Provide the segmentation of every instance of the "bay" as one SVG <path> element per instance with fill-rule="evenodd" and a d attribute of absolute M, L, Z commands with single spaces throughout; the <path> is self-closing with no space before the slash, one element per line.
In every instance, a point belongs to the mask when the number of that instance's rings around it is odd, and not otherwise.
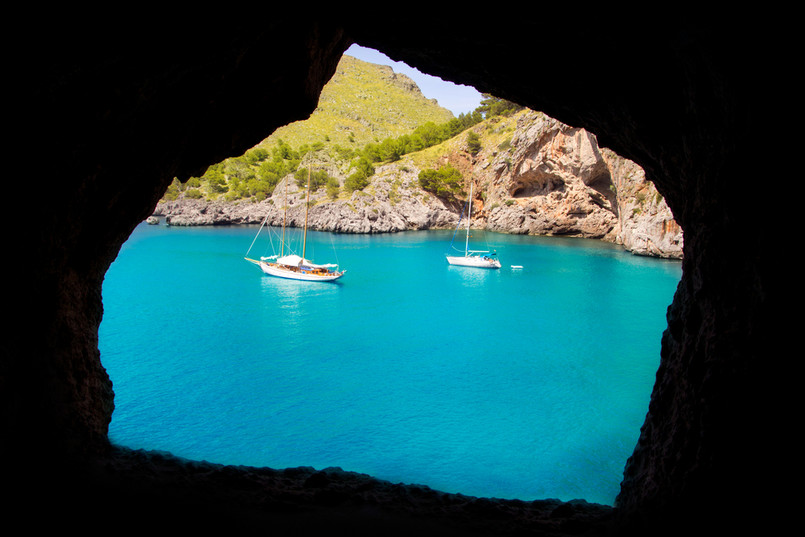
<path fill-rule="evenodd" d="M 635 446 L 657 370 L 665 313 L 681 275 L 680 262 L 633 256 L 616 246 L 590 240 L 483 234 L 502 260 L 500 271 L 448 266 L 444 259 L 453 231 L 430 231 L 375 235 L 346 235 L 309 231 L 307 256 L 319 262 L 338 262 L 348 273 L 336 283 L 303 283 L 269 277 L 243 258 L 257 231 L 256 226 L 186 228 L 142 225 L 135 230 L 106 275 L 103 289 L 104 317 L 99 332 L 101 359 L 115 386 L 115 409 L 109 433 L 112 442 L 133 448 L 166 450 L 182 457 L 219 463 L 274 467 L 339 467 L 395 482 L 423 484 L 442 491 L 497 498 L 585 500 L 611 505 L 618 492 L 625 462 Z"/>

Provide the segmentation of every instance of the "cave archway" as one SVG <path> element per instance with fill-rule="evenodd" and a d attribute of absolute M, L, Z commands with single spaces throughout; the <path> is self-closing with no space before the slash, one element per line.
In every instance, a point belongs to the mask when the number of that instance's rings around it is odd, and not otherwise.
<path fill-rule="evenodd" d="M 40 39 L 15 59 L 11 70 L 19 76 L 13 97 L 25 112 L 16 129 L 24 162 L 35 162 L 45 187 L 36 189 L 29 180 L 16 182 L 10 199 L 29 199 L 36 192 L 37 215 L 15 207 L 11 221 L 33 221 L 9 246 L 22 254 L 11 263 L 9 309 L 15 313 L 3 345 L 2 386 L 4 426 L 3 455 L 18 462 L 5 486 L 16 488 L 22 507 L 37 507 L 29 493 L 46 490 L 38 505 L 63 505 L 77 513 L 92 500 L 114 515 L 129 515 L 146 505 L 180 525 L 190 512 L 215 518 L 216 523 L 243 527 L 256 523 L 318 526 L 389 527 L 430 531 L 472 527 L 561 531 L 562 522 L 583 520 L 589 531 L 612 522 L 612 513 L 584 513 L 575 506 L 453 501 L 451 511 L 429 492 L 392 490 L 365 480 L 351 490 L 335 475 L 296 476 L 238 472 L 114 452 L 105 437 L 113 406 L 113 388 L 100 364 L 97 347 L 102 277 L 132 229 L 148 215 L 173 177 L 190 177 L 212 162 L 242 152 L 275 128 L 309 114 L 344 50 L 355 41 L 425 71 L 518 102 L 596 134 L 602 144 L 642 165 L 686 231 L 683 278 L 669 312 L 660 370 L 641 438 L 627 466 L 618 508 L 618 532 L 640 523 L 652 528 L 741 526 L 760 521 L 766 504 L 755 493 L 772 488 L 777 468 L 763 467 L 777 455 L 769 442 L 772 416 L 783 406 L 764 359 L 780 349 L 771 313 L 773 258 L 761 227 L 734 229 L 751 203 L 755 173 L 743 163 L 747 153 L 775 154 L 772 140 L 753 137 L 785 114 L 778 77 L 763 55 L 779 43 L 746 39 L 743 25 L 712 18 L 662 17 L 643 27 L 627 24 L 619 13 L 549 13 L 541 8 L 532 15 L 539 25 L 491 26 L 474 33 L 457 18 L 448 27 L 438 19 L 392 17 L 381 25 L 354 20 L 346 10 L 315 20 L 276 16 L 268 20 L 219 19 L 190 28 L 170 22 L 154 26 L 148 40 L 139 31 L 37 22 Z M 368 504 L 366 489 L 385 493 Z M 41 139 L 57 140 L 43 156 Z M 756 101 L 765 103 L 764 114 L 757 113 Z"/>

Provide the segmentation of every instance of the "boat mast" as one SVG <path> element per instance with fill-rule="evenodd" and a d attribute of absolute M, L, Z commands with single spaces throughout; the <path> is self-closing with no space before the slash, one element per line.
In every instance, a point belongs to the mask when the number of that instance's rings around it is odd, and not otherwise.
<path fill-rule="evenodd" d="M 310 181 L 311 171 L 309 166 L 308 171 L 307 195 L 305 211 L 305 218 L 303 238 L 303 253 L 302 258 L 304 263 L 305 256 L 306 240 L 307 227 L 308 221 L 309 199 L 310 193 Z"/>
<path fill-rule="evenodd" d="M 286 225 L 287 215 L 287 207 L 288 209 L 287 200 L 287 188 L 288 180 L 286 177 L 284 188 L 285 192 L 284 193 L 284 212 L 282 229 L 281 250 L 280 257 L 284 257 L 284 241 Z"/>
<path fill-rule="evenodd" d="M 473 184 L 471 181 L 470 188 L 470 192 L 468 206 L 469 204 L 468 210 L 467 227 L 466 231 L 465 248 L 465 257 L 469 256 L 468 255 L 468 241 L 470 229 L 470 225 L 472 208 L 472 200 Z"/>

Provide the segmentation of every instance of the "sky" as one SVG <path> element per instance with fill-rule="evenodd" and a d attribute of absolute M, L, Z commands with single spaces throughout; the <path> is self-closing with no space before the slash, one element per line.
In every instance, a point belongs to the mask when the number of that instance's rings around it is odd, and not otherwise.
<path fill-rule="evenodd" d="M 482 98 L 481 93 L 469 86 L 458 85 L 434 76 L 423 73 L 402 62 L 394 61 L 384 54 L 376 50 L 363 47 L 357 45 L 353 45 L 344 53 L 361 60 L 376 64 L 391 66 L 395 73 L 405 74 L 415 81 L 425 97 L 437 100 L 440 106 L 452 111 L 457 118 L 461 113 L 468 114 L 477 108 Z"/>

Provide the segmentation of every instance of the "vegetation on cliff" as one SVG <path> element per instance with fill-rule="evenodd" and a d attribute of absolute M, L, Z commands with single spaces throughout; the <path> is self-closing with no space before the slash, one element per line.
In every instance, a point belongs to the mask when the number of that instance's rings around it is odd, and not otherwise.
<path fill-rule="evenodd" d="M 456 137 L 467 129 L 491 117 L 509 114 L 521 108 L 515 104 L 487 95 L 475 111 L 457 117 L 434 101 L 424 97 L 414 83 L 406 75 L 395 74 L 389 67 L 371 64 L 344 55 L 335 76 L 323 90 L 318 107 L 310 118 L 281 128 L 242 156 L 230 158 L 208 168 L 201 177 L 192 177 L 184 185 L 175 180 L 164 196 L 165 201 L 180 198 L 233 201 L 242 200 L 261 201 L 269 197 L 280 180 L 290 174 L 306 177 L 306 169 L 299 169 L 304 159 L 311 159 L 331 171 L 317 171 L 312 185 L 313 189 L 326 188 L 330 199 L 366 188 L 375 172 L 375 165 L 399 161 L 404 155 L 424 150 Z M 450 198 L 461 191 L 460 172 L 452 168 L 425 171 L 420 183 L 423 189 L 436 195 Z M 467 148 L 472 154 L 480 150 L 481 142 L 473 132 L 467 140 Z"/>
<path fill-rule="evenodd" d="M 387 68 L 345 56 L 309 119 L 285 126 L 245 153 L 209 167 L 203 175 L 171 186 L 157 210 L 173 225 L 272 222 L 278 217 L 276 196 L 287 192 L 289 205 L 301 206 L 307 178 L 311 177 L 310 226 L 314 229 L 359 233 L 452 227 L 466 198 L 469 179 L 477 183 L 475 224 L 494 231 L 524 234 L 578 236 L 617 242 L 633 252 L 666 257 L 681 257 L 682 235 L 664 201 L 639 167 L 599 147 L 593 134 L 487 94 L 474 112 L 457 117 L 424 96 L 410 79 Z M 276 187 L 286 178 L 283 193 L 274 194 Z"/>

